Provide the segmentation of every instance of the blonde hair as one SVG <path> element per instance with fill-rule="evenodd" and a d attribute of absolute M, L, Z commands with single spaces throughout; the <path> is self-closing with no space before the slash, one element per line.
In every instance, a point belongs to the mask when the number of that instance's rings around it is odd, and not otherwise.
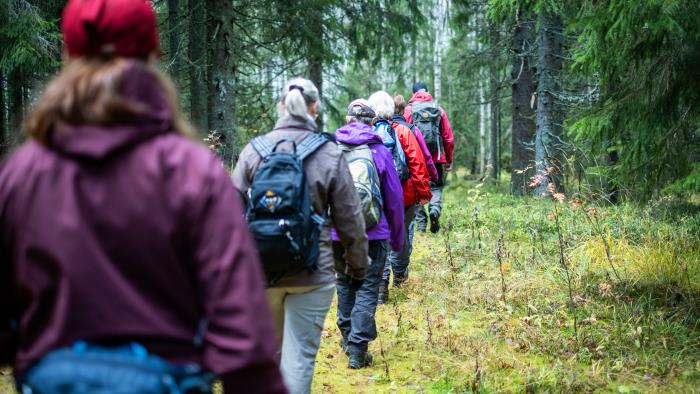
<path fill-rule="evenodd" d="M 184 120 L 179 109 L 175 87 L 171 80 L 160 71 L 152 60 L 129 59 L 120 57 L 107 59 L 88 57 L 79 57 L 67 60 L 58 76 L 51 81 L 39 99 L 34 109 L 29 115 L 26 122 L 26 131 L 29 136 L 41 143 L 48 144 L 49 135 L 58 123 L 78 125 L 83 124 L 105 125 L 116 124 L 126 119 L 137 118 L 149 110 L 144 105 L 132 103 L 122 97 L 121 89 L 123 74 L 131 66 L 139 68 L 155 77 L 159 86 L 163 91 L 172 115 L 172 126 L 175 131 L 188 136 L 196 135 L 188 122 Z"/>
<path fill-rule="evenodd" d="M 383 91 L 378 91 L 370 96 L 368 100 L 371 106 L 375 111 L 379 119 L 391 119 L 394 114 L 394 100 L 387 92 Z"/>
<path fill-rule="evenodd" d="M 402 115 L 404 111 L 406 106 L 406 102 L 404 97 L 400 94 L 393 97 L 394 102 L 395 106 L 395 110 L 394 113 L 397 114 Z"/>
<path fill-rule="evenodd" d="M 278 107 L 278 112 L 280 117 L 291 115 L 296 117 L 307 118 L 313 120 L 309 112 L 310 107 L 319 100 L 319 93 L 317 88 L 310 80 L 302 78 L 294 78 L 287 83 L 284 87 Z"/>

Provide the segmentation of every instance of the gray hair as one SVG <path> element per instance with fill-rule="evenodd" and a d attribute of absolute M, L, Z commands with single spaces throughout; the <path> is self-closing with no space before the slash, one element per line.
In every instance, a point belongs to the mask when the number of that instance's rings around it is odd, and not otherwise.
<path fill-rule="evenodd" d="M 294 78 L 287 83 L 283 89 L 280 101 L 278 105 L 278 114 L 280 118 L 289 115 L 299 117 L 312 119 L 309 113 L 309 107 L 319 100 L 319 93 L 317 88 L 310 80 L 302 78 Z"/>
<path fill-rule="evenodd" d="M 379 119 L 391 119 L 394 114 L 394 109 L 395 107 L 393 98 L 385 91 L 378 91 L 370 96 L 368 100 L 371 106 L 375 111 Z"/>
<path fill-rule="evenodd" d="M 346 116 L 346 124 L 353 123 L 353 122 L 365 124 L 370 126 L 373 124 L 374 118 L 367 117 L 361 116 Z"/>

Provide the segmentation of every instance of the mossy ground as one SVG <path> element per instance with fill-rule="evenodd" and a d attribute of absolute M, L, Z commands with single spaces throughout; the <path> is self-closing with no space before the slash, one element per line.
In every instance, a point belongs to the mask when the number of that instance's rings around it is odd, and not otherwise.
<path fill-rule="evenodd" d="M 377 310 L 378 339 L 369 346 L 376 359 L 373 367 L 356 371 L 347 369 L 347 358 L 338 347 L 339 332 L 335 324 L 335 304 L 327 318 L 314 381 L 314 392 L 344 393 L 579 392 L 700 392 L 700 215 L 698 207 L 668 200 L 654 202 L 644 207 L 632 206 L 609 207 L 572 199 L 563 204 L 535 199 L 516 199 L 474 182 L 458 181 L 446 189 L 442 233 L 417 233 L 412 257 L 410 279 L 401 289 L 391 289 L 389 302 Z M 500 263 L 496 251 L 501 238 Z M 605 251 L 607 242 L 610 260 Z"/>
<path fill-rule="evenodd" d="M 408 282 L 400 289 L 391 289 L 389 302 L 377 309 L 378 339 L 369 346 L 376 359 L 373 367 L 356 371 L 347 369 L 347 358 L 338 347 L 339 333 L 335 324 L 335 304 L 327 317 L 312 391 L 322 393 L 456 393 L 615 392 L 700 393 L 700 210 L 697 205 L 670 199 L 659 199 L 643 206 L 624 205 L 615 207 L 569 198 L 563 204 L 531 198 L 518 199 L 505 195 L 506 182 L 490 186 L 458 179 L 446 189 L 442 233 L 417 233 Z M 0 371 L 0 393 L 13 392 L 8 370 Z"/>

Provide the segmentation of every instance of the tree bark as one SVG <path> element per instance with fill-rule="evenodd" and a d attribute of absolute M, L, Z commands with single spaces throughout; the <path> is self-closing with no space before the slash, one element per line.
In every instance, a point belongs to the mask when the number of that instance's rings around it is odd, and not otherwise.
<path fill-rule="evenodd" d="M 498 71 L 499 37 L 498 25 L 493 22 L 489 23 L 490 58 L 488 67 L 489 73 L 489 90 L 490 112 L 489 139 L 489 149 L 488 164 L 490 177 L 495 180 L 499 179 L 500 171 L 499 142 L 499 128 L 500 108 Z"/>
<path fill-rule="evenodd" d="M 6 112 L 5 95 L 5 81 L 4 74 L 0 73 L 0 157 L 4 156 L 4 155 L 9 149 L 6 136 L 6 127 L 5 116 Z"/>
<path fill-rule="evenodd" d="M 561 73 L 563 49 L 562 41 L 563 25 L 560 15 L 547 11 L 542 11 L 539 16 L 539 43 L 537 61 L 539 74 L 537 90 L 537 98 L 535 150 L 535 164 L 538 183 L 535 189 L 536 194 L 540 196 L 547 196 L 551 194 L 551 190 L 548 186 L 552 183 L 556 191 L 563 192 L 561 157 L 562 141 L 561 112 L 558 107 L 556 95 L 560 90 L 559 78 Z"/>
<path fill-rule="evenodd" d="M 435 28 L 433 60 L 434 98 L 436 102 L 442 100 L 442 57 L 444 44 L 443 40 L 445 35 L 446 23 L 446 15 L 447 11 L 446 7 L 445 0 L 436 0 L 436 4 L 433 5 L 437 10 L 437 15 Z"/>
<path fill-rule="evenodd" d="M 191 120 L 201 136 L 206 136 L 209 131 L 207 88 L 207 59 L 206 44 L 207 40 L 206 27 L 206 10 L 201 0 L 188 0 L 188 10 L 190 15 L 189 28 L 189 46 L 188 50 L 189 64 L 188 68 L 190 88 L 190 108 Z"/>
<path fill-rule="evenodd" d="M 24 76 L 21 71 L 16 70 L 10 73 L 8 80 L 8 93 L 9 103 L 10 125 L 8 141 L 13 141 L 15 135 L 21 133 L 25 111 L 25 96 L 24 91 L 25 87 Z"/>
<path fill-rule="evenodd" d="M 309 15 L 310 29 L 313 36 L 307 42 L 308 63 L 307 64 L 309 78 L 317 88 L 319 93 L 319 100 L 322 107 L 324 102 L 323 85 L 323 76 L 324 56 L 325 46 L 323 32 L 323 16 L 320 10 L 317 9 L 309 11 Z M 324 118 L 320 113 L 316 120 L 319 131 L 324 131 Z"/>
<path fill-rule="evenodd" d="M 234 65 L 233 28 L 234 12 L 231 0 L 206 0 L 208 24 L 207 29 L 209 47 L 209 96 L 211 103 L 209 119 L 212 132 L 218 133 L 221 137 L 222 146 L 220 156 L 228 168 L 232 166 L 238 144 L 235 123 L 235 78 L 236 74 Z"/>
<path fill-rule="evenodd" d="M 314 84 L 317 88 L 319 93 L 319 101 L 323 104 L 323 60 L 320 56 L 316 54 L 312 54 L 309 59 L 308 64 L 308 70 L 310 79 Z M 316 120 L 319 131 L 323 131 L 325 126 L 323 117 L 320 113 Z"/>
<path fill-rule="evenodd" d="M 483 73 L 479 69 L 479 74 L 480 78 L 479 83 L 480 113 L 479 120 L 479 173 L 481 176 L 485 175 L 486 167 L 486 158 L 487 150 L 486 131 L 488 120 L 489 110 L 489 106 L 486 102 L 485 90 L 484 88 Z"/>
<path fill-rule="evenodd" d="M 531 147 L 535 133 L 534 110 L 532 106 L 532 99 L 537 87 L 531 52 L 536 39 L 535 22 L 533 13 L 528 10 L 519 10 L 517 14 L 512 43 L 512 95 L 512 129 L 511 190 L 513 195 L 522 196 L 527 194 L 529 181 L 534 173 L 534 153 Z"/>
<path fill-rule="evenodd" d="M 179 20 L 179 0 L 167 0 L 168 12 L 168 24 L 169 32 L 168 36 L 169 40 L 168 45 L 168 55 L 170 63 L 169 71 L 173 79 L 179 87 L 180 69 L 180 64 L 178 52 L 180 37 L 177 27 Z"/>

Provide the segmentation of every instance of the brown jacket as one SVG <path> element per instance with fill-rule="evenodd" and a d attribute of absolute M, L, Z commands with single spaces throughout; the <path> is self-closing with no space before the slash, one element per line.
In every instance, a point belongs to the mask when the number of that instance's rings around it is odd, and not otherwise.
<path fill-rule="evenodd" d="M 307 270 L 286 276 L 272 287 L 285 287 L 317 285 L 335 282 L 334 263 L 330 231 L 331 227 L 335 228 L 346 251 L 344 256 L 345 266 L 335 268 L 357 279 L 363 279 L 368 265 L 368 247 L 364 221 L 361 211 L 360 203 L 348 165 L 341 151 L 336 144 L 328 142 L 304 160 L 304 166 L 315 210 L 319 213 L 328 215 L 330 220 L 326 220 L 320 239 L 320 252 L 317 271 L 313 272 Z M 267 134 L 268 139 L 272 144 L 284 138 L 292 138 L 298 143 L 311 133 L 318 130 L 314 121 L 288 116 L 278 121 L 273 131 Z M 233 180 L 236 187 L 245 197 L 261 159 L 260 155 L 249 143 L 241 153 L 233 173 Z M 291 144 L 283 143 L 278 149 L 285 151 L 291 150 Z"/>

